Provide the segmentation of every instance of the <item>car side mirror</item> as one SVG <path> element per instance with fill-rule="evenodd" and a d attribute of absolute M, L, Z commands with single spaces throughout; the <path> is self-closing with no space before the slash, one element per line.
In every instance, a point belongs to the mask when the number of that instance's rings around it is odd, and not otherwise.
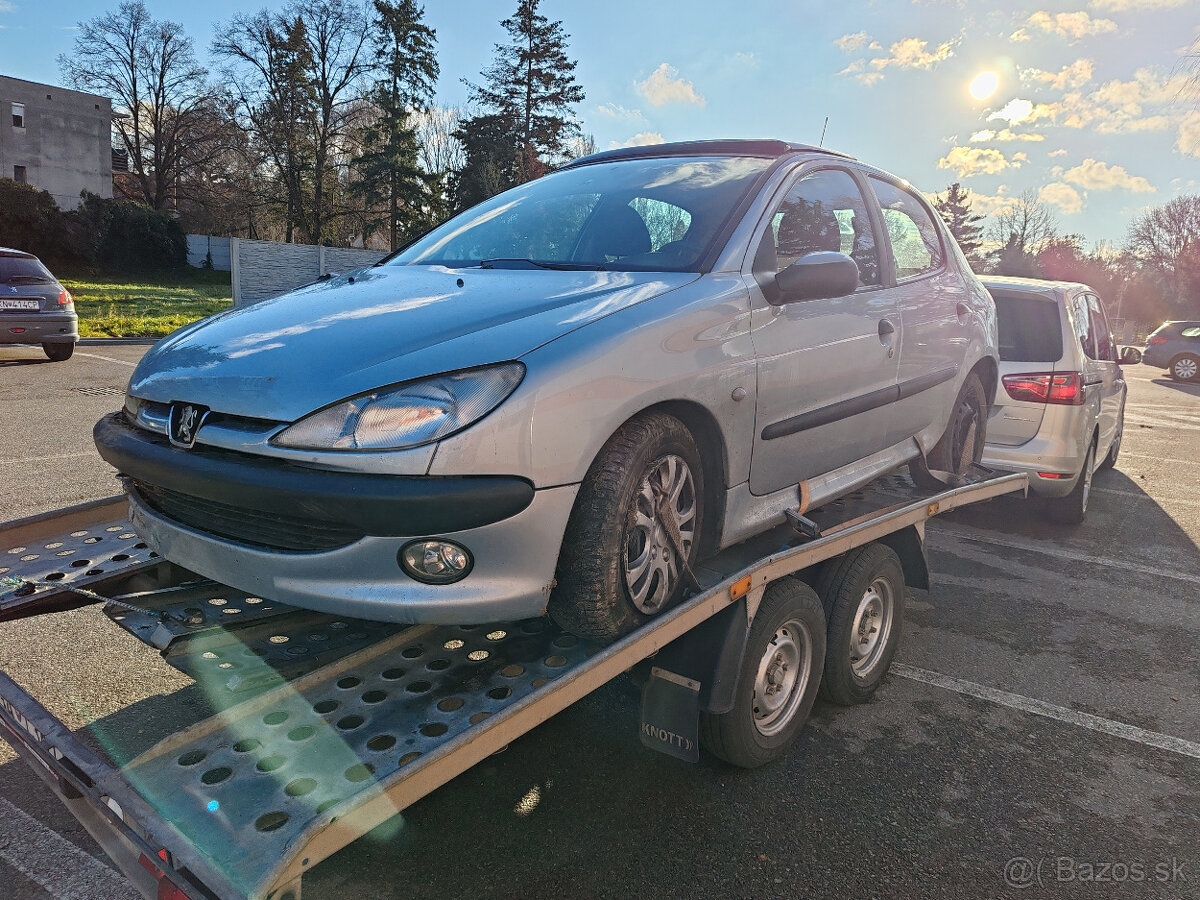
<path fill-rule="evenodd" d="M 854 260 L 845 254 L 831 251 L 819 251 L 804 255 L 776 275 L 776 282 L 780 290 L 779 304 L 816 299 L 841 297 L 852 293 L 857 289 L 859 281 L 859 269 Z"/>
<path fill-rule="evenodd" d="M 1127 365 L 1138 364 L 1142 362 L 1143 355 L 1141 351 L 1134 347 L 1124 347 L 1120 352 L 1118 360 L 1118 365 Z"/>

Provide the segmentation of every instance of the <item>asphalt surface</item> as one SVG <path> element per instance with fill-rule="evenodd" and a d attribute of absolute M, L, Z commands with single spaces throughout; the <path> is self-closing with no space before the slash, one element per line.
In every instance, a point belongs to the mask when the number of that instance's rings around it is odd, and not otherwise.
<path fill-rule="evenodd" d="M 820 703 L 791 755 L 780 763 L 747 773 L 706 758 L 691 766 L 647 751 L 637 743 L 637 693 L 622 679 L 598 691 L 322 864 L 305 878 L 303 898 L 596 897 L 1200 897 L 1200 385 L 1175 385 L 1147 367 L 1132 367 L 1125 444 L 1116 471 L 1097 474 L 1088 520 L 1077 529 L 1045 523 L 1037 503 L 1004 498 L 933 520 L 927 537 L 934 587 L 909 593 L 900 665 L 870 703 L 849 709 Z M 91 450 L 91 423 L 117 405 L 141 346 L 81 346 L 72 361 L 50 364 L 35 349 L 0 348 L 0 521 L 115 493 L 113 475 Z M 0 666 L 73 728 L 88 726 L 99 743 L 147 742 L 190 713 L 189 680 L 129 645 L 93 607 L 0 626 Z M 25 900 L 132 897 L 93 841 L 21 761 L 0 743 L 0 897 Z"/>

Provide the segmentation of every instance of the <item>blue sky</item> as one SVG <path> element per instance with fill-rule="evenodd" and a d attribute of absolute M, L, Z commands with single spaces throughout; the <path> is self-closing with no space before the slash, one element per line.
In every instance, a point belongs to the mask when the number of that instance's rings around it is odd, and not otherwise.
<path fill-rule="evenodd" d="M 602 149 L 627 143 L 724 137 L 774 137 L 816 143 L 829 115 L 825 144 L 903 176 L 926 192 L 939 192 L 956 179 L 972 191 L 977 212 L 991 212 L 1030 188 L 1057 211 L 1061 230 L 1120 245 L 1135 214 L 1184 193 L 1200 193 L 1200 90 L 1188 87 L 1186 53 L 1200 34 L 1200 4 L 1194 0 L 1093 0 L 1021 2 L 1010 0 L 880 0 L 865 2 L 753 0 L 658 3 L 641 0 L 543 0 L 542 13 L 563 21 L 587 98 L 579 108 L 583 126 Z M 74 24 L 116 5 L 74 0 L 0 0 L 0 74 L 59 84 L 56 55 L 71 50 Z M 426 20 L 437 30 L 442 71 L 438 102 L 455 105 L 466 101 L 462 78 L 476 79 L 504 34 L 498 22 L 516 8 L 515 0 L 453 0 L 426 3 Z M 259 4 L 145 0 L 154 16 L 183 22 L 205 61 L 215 26 Z M 996 74 L 994 93 L 973 98 L 968 85 L 985 71 Z"/>

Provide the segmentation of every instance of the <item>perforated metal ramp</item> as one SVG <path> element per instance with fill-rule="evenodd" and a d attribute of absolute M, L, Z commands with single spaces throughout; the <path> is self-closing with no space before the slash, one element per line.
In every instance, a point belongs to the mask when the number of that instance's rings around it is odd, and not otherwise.
<path fill-rule="evenodd" d="M 164 818 L 173 823 L 214 866 L 249 896 L 258 896 L 271 861 L 283 860 L 304 831 L 323 828 L 381 791 L 380 784 L 406 768 L 419 768 L 421 760 L 487 718 L 524 699 L 588 657 L 586 645 L 539 619 L 504 626 L 415 628 L 392 637 L 317 672 L 261 696 L 170 738 L 124 768 L 123 774 Z"/>
<path fill-rule="evenodd" d="M 158 564 L 160 560 L 131 528 L 127 516 L 128 504 L 124 497 L 114 497 L 51 514 L 0 524 L 0 621 L 16 617 L 31 609 L 45 610 L 59 600 L 61 609 L 71 604 L 70 594 L 74 588 L 92 589 L 102 584 Z M 80 598 L 73 605 L 95 601 Z"/>

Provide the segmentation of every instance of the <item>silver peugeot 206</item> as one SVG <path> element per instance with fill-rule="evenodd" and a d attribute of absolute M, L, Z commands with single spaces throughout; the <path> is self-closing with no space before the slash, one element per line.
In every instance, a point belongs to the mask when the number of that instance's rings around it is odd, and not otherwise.
<path fill-rule="evenodd" d="M 137 531 L 166 559 L 235 587 L 299 606 L 372 620 L 475 624 L 549 612 L 567 628 L 602 639 L 628 631 L 678 601 L 696 560 L 781 522 L 784 510 L 813 508 L 905 464 L 928 486 L 981 458 L 987 413 L 998 383 L 994 303 L 925 199 L 904 181 L 835 152 L 775 141 L 719 141 L 660 145 L 594 154 L 470 209 L 379 264 L 197 323 L 159 342 L 133 373 L 123 411 L 100 420 L 94 434 L 101 453 L 125 478 Z"/>

